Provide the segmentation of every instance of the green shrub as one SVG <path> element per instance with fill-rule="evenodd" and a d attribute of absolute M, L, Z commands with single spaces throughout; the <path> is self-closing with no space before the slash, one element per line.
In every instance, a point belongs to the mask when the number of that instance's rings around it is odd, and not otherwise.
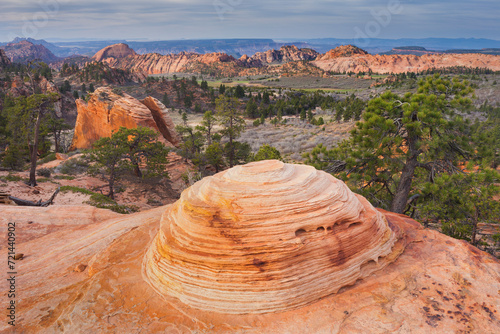
<path fill-rule="evenodd" d="M 64 175 L 56 175 L 52 178 L 57 179 L 73 180 L 76 178 L 74 176 Z"/>
<path fill-rule="evenodd" d="M 88 170 L 89 164 L 84 160 L 80 158 L 73 158 L 75 159 L 70 159 L 64 162 L 61 166 L 60 172 L 63 174 L 71 175 L 75 175 L 84 173 Z"/>
<path fill-rule="evenodd" d="M 37 175 L 40 176 L 47 178 L 49 178 L 50 177 L 52 172 L 51 169 L 47 168 L 41 168 L 37 170 Z"/>
<path fill-rule="evenodd" d="M 40 160 L 39 160 L 38 164 L 44 164 L 49 162 L 52 161 L 56 160 L 56 153 L 51 153 L 49 154 Z"/>
<path fill-rule="evenodd" d="M 10 173 L 6 176 L 2 177 L 3 180 L 8 181 L 15 182 L 23 180 L 23 178 L 17 175 L 15 175 L 11 173 Z"/>
<path fill-rule="evenodd" d="M 87 195 L 90 195 L 90 199 L 84 203 L 94 206 L 98 208 L 113 210 L 112 211 L 123 214 L 127 214 L 136 212 L 140 209 L 136 206 L 130 205 L 121 205 L 116 202 L 105 195 L 98 193 L 92 191 L 84 188 L 72 186 L 64 186 L 60 187 L 60 192 L 66 192 L 70 191 L 75 193 L 79 193 Z"/>

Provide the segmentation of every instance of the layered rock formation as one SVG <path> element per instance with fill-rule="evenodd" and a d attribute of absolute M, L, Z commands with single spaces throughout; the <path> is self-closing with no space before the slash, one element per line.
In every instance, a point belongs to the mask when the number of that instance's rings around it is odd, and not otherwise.
<path fill-rule="evenodd" d="M 340 73 L 347 72 L 399 73 L 406 72 L 420 72 L 428 69 L 458 66 L 488 68 L 496 71 L 500 70 L 500 56 L 480 54 L 428 54 L 420 56 L 410 55 L 371 55 L 363 50 L 351 45 L 337 47 L 322 55 L 313 50 L 305 48 L 300 49 L 295 46 L 284 46 L 277 50 L 273 50 L 257 53 L 250 57 L 246 54 L 238 60 L 224 53 L 201 54 L 190 52 L 182 52 L 178 54 L 161 55 L 154 53 L 139 55 L 127 54 L 128 46 L 122 44 L 117 50 L 118 57 L 113 56 L 114 46 L 106 48 L 98 52 L 95 57 L 109 64 L 114 67 L 147 74 L 165 74 L 178 72 L 197 73 L 202 73 L 214 76 L 243 76 L 274 73 L 279 74 L 283 73 L 292 74 L 310 74 L 310 70 L 304 70 L 302 62 L 307 61 L 309 66 L 315 68 L 314 72 L 319 72 L 320 77 L 326 70 Z M 275 64 L 293 65 L 280 68 Z"/>
<path fill-rule="evenodd" d="M 473 68 L 487 68 L 496 71 L 500 71 L 500 56 L 480 54 L 426 54 L 421 56 L 413 55 L 372 55 L 357 51 L 356 48 L 346 53 L 345 49 L 338 50 L 340 47 L 316 58 L 317 59 L 311 63 L 325 71 L 330 71 L 339 73 L 348 72 L 398 73 L 409 72 L 420 72 L 435 68 L 442 68 L 459 66 Z"/>
<path fill-rule="evenodd" d="M 141 102 L 131 96 L 123 93 L 119 95 L 115 93 L 108 87 L 99 87 L 92 95 L 87 103 L 80 99 L 76 101 L 78 114 L 71 149 L 90 148 L 95 141 L 102 137 L 109 137 L 115 131 L 121 127 L 132 128 L 139 126 L 151 127 L 161 133 L 160 140 L 167 144 L 176 146 L 180 143 L 174 125 L 168 114 L 168 109 L 160 102 L 150 96 Z"/>
<path fill-rule="evenodd" d="M 137 55 L 135 51 L 128 46 L 129 45 L 122 43 L 110 45 L 97 52 L 92 58 L 92 60 L 100 62 L 100 61 L 111 62 L 118 59 L 124 58 L 129 56 L 133 56 Z"/>
<path fill-rule="evenodd" d="M 252 64 L 256 62 L 259 62 L 264 65 L 278 63 L 285 63 L 293 61 L 301 61 L 305 60 L 308 61 L 316 59 L 319 53 L 311 49 L 306 48 L 300 49 L 293 45 L 283 46 L 278 50 L 269 50 L 264 52 L 260 52 L 255 54 L 247 60 L 244 57 L 239 59 L 244 60 L 248 63 Z"/>
<path fill-rule="evenodd" d="M 389 227 L 383 215 L 379 213 L 364 199 L 351 192 L 344 183 L 325 173 L 308 166 L 290 165 L 277 161 L 264 161 L 237 167 L 202 180 L 183 193 L 180 200 L 164 213 L 159 233 L 146 256 L 145 271 L 151 284 L 160 294 L 177 297 L 184 303 L 203 310 L 237 314 L 274 312 L 292 309 L 312 303 L 381 269 L 396 258 L 397 251 L 391 252 L 396 240 L 396 234 Z"/>
<path fill-rule="evenodd" d="M 56 57 L 52 52 L 42 45 L 37 45 L 25 40 L 23 40 L 17 43 L 10 43 L 4 46 L 1 46 L 0 48 L 3 49 L 12 62 L 27 62 L 31 60 L 35 60 L 42 61 L 49 64 L 49 63 L 56 62 L 60 60 L 60 58 Z"/>
<path fill-rule="evenodd" d="M 217 236 L 223 243 L 217 245 L 202 243 L 208 239 L 191 225 L 184 224 L 185 232 L 176 225 L 170 230 L 178 241 L 192 240 L 188 249 L 178 254 L 177 242 L 171 250 L 163 243 L 161 249 L 172 256 L 170 262 L 191 249 L 191 255 L 203 248 L 210 249 L 210 254 L 223 254 L 219 259 L 210 257 L 207 268 L 203 263 L 187 263 L 192 267 L 206 270 L 207 279 L 227 280 L 230 263 L 225 264 L 220 274 L 209 270 L 214 262 L 230 258 L 229 247 L 235 246 L 235 254 L 253 254 L 259 260 L 245 267 L 249 276 L 240 276 L 241 284 L 263 289 L 267 283 L 257 275 L 268 278 L 267 290 L 277 290 L 274 300 L 292 290 L 278 290 L 272 283 L 279 282 L 283 277 L 273 275 L 279 255 L 285 252 L 310 252 L 300 264 L 291 256 L 281 260 L 290 263 L 295 275 L 289 279 L 287 287 L 291 287 L 310 276 L 317 276 L 318 286 L 328 289 L 321 275 L 336 267 L 342 271 L 358 256 L 375 255 L 376 244 L 381 245 L 378 229 L 349 236 L 351 240 L 371 240 L 375 242 L 356 247 L 348 243 L 338 244 L 350 231 L 370 229 L 375 225 L 388 231 L 380 217 L 385 217 L 391 230 L 400 230 L 393 254 L 405 249 L 390 265 L 328 296 L 302 307 L 279 312 L 255 314 L 231 314 L 199 310 L 167 294 L 158 294 L 148 283 L 147 268 L 153 265 L 145 254 L 158 245 L 156 236 L 162 220 L 160 235 L 165 231 L 166 212 L 173 214 L 185 213 L 199 222 L 209 212 L 205 203 L 216 203 L 207 196 L 207 186 L 231 183 L 231 189 L 213 188 L 216 195 L 231 199 L 232 190 L 243 194 L 242 188 L 254 184 L 255 165 L 250 167 L 251 173 L 238 172 L 238 181 L 234 182 L 235 170 L 230 170 L 198 186 L 199 196 L 188 188 L 179 204 L 130 215 L 123 215 L 86 206 L 36 208 L 4 206 L 0 218 L 0 237 L 5 246 L 8 222 L 16 222 L 16 252 L 24 253 L 24 258 L 16 262 L 16 327 L 9 326 L 6 312 L 0 313 L 0 333 L 134 333 L 426 333 L 496 333 L 500 325 L 500 261 L 466 243 L 427 229 L 405 216 L 371 209 L 361 197 L 344 192 L 314 192 L 329 186 L 317 185 L 309 191 L 311 198 L 296 197 L 287 185 L 297 184 L 298 195 L 308 193 L 308 188 L 315 185 L 312 173 L 290 173 L 277 188 L 273 175 L 277 163 L 271 162 L 260 166 L 269 177 L 268 184 L 261 178 L 261 193 L 256 195 L 257 188 L 249 187 L 250 192 L 233 201 L 220 201 L 220 211 L 206 220 L 215 222 L 213 227 L 200 224 L 204 232 L 225 231 L 226 236 Z M 279 227 L 273 228 L 263 220 L 251 229 L 233 220 L 245 212 L 249 218 L 252 210 L 258 215 L 263 214 L 259 204 L 287 211 L 284 221 L 293 215 L 304 218 L 305 233 L 297 235 L 277 218 L 280 212 L 267 212 Z M 354 209 L 367 209 L 360 223 L 335 232 L 341 237 L 326 245 L 329 224 L 320 221 L 323 213 L 332 214 L 337 206 L 336 216 L 351 219 L 356 216 Z M 334 250 L 346 249 L 346 263 L 322 261 L 330 248 L 332 259 L 339 259 Z M 171 289 L 182 295 L 182 286 L 192 290 L 203 277 L 193 277 L 193 286 L 172 282 Z M 238 233 L 246 243 L 252 241 L 252 248 L 244 249 L 232 238 Z M 269 253 L 258 252 L 272 247 L 258 241 L 265 240 L 282 246 Z M 295 298 L 303 298 L 302 293 L 295 295 L 288 293 L 285 303 L 290 306 Z M 234 281 L 218 299 L 233 294 Z M 324 200 L 335 197 L 343 200 L 325 205 Z M 1 280 L 0 289 L 8 291 L 8 280 Z M 372 271 L 376 263 L 371 262 L 363 269 Z M 6 267 L 7 257 L 2 257 L 0 264 Z M 173 268 L 179 272 L 180 263 L 173 263 Z M 325 231 L 314 231 L 315 226 L 324 227 Z M 345 187 L 333 181 L 337 190 Z M 333 225 L 339 227 L 345 225 L 342 220 Z M 196 198 L 197 202 L 189 203 L 184 200 Z M 235 267 L 244 261 L 236 258 Z M 260 197 L 259 203 L 247 203 Z M 353 266 L 354 276 L 360 268 Z M 241 299 L 249 297 L 242 291 Z M 239 208 L 236 204 L 252 205 Z M 184 283 L 185 276 L 177 279 Z M 316 242 L 324 247 L 315 247 Z"/>

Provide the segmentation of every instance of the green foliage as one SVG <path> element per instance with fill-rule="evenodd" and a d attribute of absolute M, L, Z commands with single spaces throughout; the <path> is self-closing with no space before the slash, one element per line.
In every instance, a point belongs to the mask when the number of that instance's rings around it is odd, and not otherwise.
<path fill-rule="evenodd" d="M 447 234 L 455 238 L 469 240 L 472 244 L 477 245 L 479 240 L 476 239 L 478 223 L 498 223 L 500 220 L 500 202 L 492 199 L 500 194 L 500 174 L 495 170 L 488 170 L 467 173 L 447 174 L 440 175 L 434 179 L 434 183 L 425 183 L 421 192 L 425 199 L 421 208 L 421 215 L 427 220 L 435 223 L 442 222 L 442 231 Z"/>
<path fill-rule="evenodd" d="M 86 173 L 89 167 L 89 163 L 83 158 L 72 158 L 62 163 L 60 169 L 60 173 L 68 175 L 75 175 L 83 173 Z"/>
<path fill-rule="evenodd" d="M 408 93 L 401 97 L 389 91 L 369 102 L 362 121 L 358 122 L 351 134 L 351 138 L 332 150 L 319 146 L 308 155 L 307 162 L 316 166 L 336 173 L 350 185 L 378 206 L 403 213 L 409 195 L 416 190 L 411 183 L 416 176 L 428 180 L 437 172 L 451 172 L 457 168 L 458 164 L 470 151 L 467 124 L 453 112 L 458 109 L 463 110 L 471 105 L 471 101 L 465 96 L 473 92 L 468 83 L 434 76 L 420 82 L 417 94 Z"/>
<path fill-rule="evenodd" d="M 219 94 L 221 94 L 221 95 L 225 93 L 226 89 L 226 86 L 223 84 L 222 83 L 219 87 Z"/>
<path fill-rule="evenodd" d="M 239 137 L 245 125 L 244 119 L 239 114 L 238 109 L 239 103 L 237 99 L 221 95 L 216 101 L 217 117 L 222 128 L 220 132 L 222 136 L 227 137 L 229 141 L 225 150 L 227 153 L 230 167 L 232 167 L 237 159 L 236 154 L 237 149 L 234 140 Z"/>
<path fill-rule="evenodd" d="M 65 80 L 59 90 L 60 90 L 61 93 L 70 92 L 71 90 L 71 86 L 68 80 Z"/>
<path fill-rule="evenodd" d="M 270 96 L 268 92 L 266 90 L 263 94 L 262 99 L 263 103 L 268 104 L 270 103 Z"/>
<path fill-rule="evenodd" d="M 207 81 L 202 80 L 201 85 L 200 84 L 201 89 L 205 90 L 204 91 L 208 90 L 208 85 Z"/>
<path fill-rule="evenodd" d="M 76 179 L 75 178 L 74 176 L 64 175 L 54 175 L 54 177 L 52 178 L 57 179 L 72 180 Z"/>
<path fill-rule="evenodd" d="M 51 123 L 56 118 L 53 109 L 53 103 L 59 98 L 59 94 L 33 94 L 29 96 L 22 96 L 14 99 L 6 97 L 4 107 L 0 112 L 2 123 L 0 127 L 0 148 L 5 149 L 2 159 L 2 165 L 17 170 L 24 169 L 26 162 L 31 161 L 32 169 L 30 177 L 30 183 L 36 183 L 35 178 L 35 171 L 37 155 L 32 152 L 46 154 L 50 147 L 50 143 L 47 138 L 50 131 Z"/>
<path fill-rule="evenodd" d="M 245 111 L 247 116 L 250 118 L 256 118 L 258 115 L 258 107 L 256 102 L 251 98 L 246 105 Z"/>
<path fill-rule="evenodd" d="M 170 105 L 170 101 L 168 97 L 167 93 L 164 93 L 162 100 L 162 103 L 167 107 L 171 106 Z"/>
<path fill-rule="evenodd" d="M 109 196 L 112 200 L 114 196 L 114 183 L 127 171 L 134 170 L 137 176 L 143 176 L 142 172 L 138 166 L 143 162 L 146 166 L 146 172 L 145 176 L 160 176 L 167 177 L 165 170 L 165 166 L 167 162 L 168 149 L 160 143 L 156 141 L 158 135 L 154 130 L 143 127 L 132 129 L 121 128 L 109 138 L 101 138 L 93 144 L 93 148 L 86 153 L 85 158 L 92 163 L 88 170 L 88 174 L 95 175 L 100 174 L 107 179 L 109 187 Z"/>
<path fill-rule="evenodd" d="M 102 194 L 94 192 L 90 190 L 84 188 L 72 186 L 61 186 L 60 189 L 61 192 L 67 192 L 80 193 L 86 195 L 90 195 L 90 199 L 86 203 L 90 205 L 94 206 L 98 208 L 108 209 L 118 213 L 127 214 L 139 211 L 136 206 L 132 206 L 120 205 L 113 200 L 106 196 Z"/>
<path fill-rule="evenodd" d="M 1 179 L 5 181 L 16 182 L 23 180 L 23 178 L 21 176 L 15 175 L 11 173 L 8 174 L 8 175 L 1 178 Z"/>
<path fill-rule="evenodd" d="M 52 172 L 51 169 L 47 168 L 41 168 L 37 170 L 37 175 L 48 178 L 50 177 Z"/>
<path fill-rule="evenodd" d="M 237 85 L 234 93 L 234 97 L 238 98 L 242 98 L 245 97 L 245 92 L 242 86 L 238 85 Z"/>
<path fill-rule="evenodd" d="M 42 165 L 43 164 L 56 160 L 56 153 L 51 153 L 47 155 L 39 161 Z"/>
<path fill-rule="evenodd" d="M 212 144 L 208 145 L 208 146 L 205 151 L 205 155 L 207 160 L 207 163 L 215 167 L 217 173 L 224 165 L 224 149 L 220 142 L 213 142 Z"/>
<path fill-rule="evenodd" d="M 233 154 L 233 162 L 235 165 L 239 164 L 243 164 L 247 163 L 251 161 L 251 148 L 249 144 L 245 142 L 234 141 L 231 146 L 229 142 L 224 145 L 224 154 L 228 161 L 231 161 L 231 154 Z"/>
<path fill-rule="evenodd" d="M 271 160 L 273 159 L 278 160 L 282 160 L 280 152 L 275 148 L 267 144 L 263 144 L 259 149 L 257 153 L 255 154 L 254 159 L 256 161 L 267 160 Z"/>
<path fill-rule="evenodd" d="M 91 195 L 95 194 L 95 192 L 88 190 L 89 189 L 73 186 L 62 186 L 60 187 L 60 191 L 61 193 L 68 192 L 79 193 L 87 195 Z"/>

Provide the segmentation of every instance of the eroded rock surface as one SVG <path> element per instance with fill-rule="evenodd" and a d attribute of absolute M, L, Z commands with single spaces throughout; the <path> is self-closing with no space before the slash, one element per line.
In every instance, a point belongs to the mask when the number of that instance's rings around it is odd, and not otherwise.
<path fill-rule="evenodd" d="M 394 262 L 337 292 L 302 307 L 271 313 L 230 314 L 203 310 L 189 305 L 170 295 L 157 293 L 146 280 L 143 265 L 146 254 L 155 244 L 159 230 L 164 234 L 165 212 L 173 212 L 173 205 L 131 215 L 121 215 L 98 209 L 54 207 L 44 208 L 10 207 L 0 215 L 0 246 L 5 251 L 7 222 L 16 222 L 16 235 L 23 235 L 36 224 L 38 230 L 16 244 L 16 252 L 24 254 L 24 258 L 16 262 L 16 303 L 17 320 L 15 328 L 8 326 L 5 312 L 0 313 L 0 333 L 135 333 L 413 333 L 497 333 L 500 326 L 500 261 L 463 241 L 450 238 L 433 230 L 425 229 L 408 217 L 378 210 L 372 217 L 385 216 L 392 231 L 398 230 L 399 239 L 392 249 L 404 250 Z M 319 218 L 305 208 L 313 208 L 332 195 L 326 193 L 312 205 L 318 193 L 311 190 L 312 198 L 300 198 L 290 209 L 311 216 L 309 226 L 323 226 L 326 230 L 311 233 L 327 233 L 328 224 L 319 224 Z M 207 192 L 200 188 L 198 197 L 188 193 L 194 188 L 186 190 L 183 198 L 198 198 L 196 205 L 183 211 L 200 219 L 208 210 L 206 204 L 216 200 L 206 199 Z M 311 270 L 325 250 L 317 248 L 300 266 L 295 266 L 296 276 L 294 282 L 315 273 Z M 228 201 L 218 214 L 222 224 L 232 222 L 230 212 L 250 214 L 251 209 L 234 206 Z M 265 220 L 244 238 L 262 238 L 259 228 L 270 229 Z M 285 203 L 276 194 L 259 204 L 268 207 Z M 215 248 L 196 239 L 191 245 L 196 251 L 203 247 Z M 186 226 L 187 232 L 174 228 L 180 237 L 195 233 L 192 226 Z M 315 241 L 313 235 L 303 243 L 299 235 L 297 245 L 311 246 Z M 227 241 L 215 247 L 217 253 L 227 254 Z M 273 185 L 274 178 L 270 177 L 269 184 L 262 184 L 262 197 Z M 356 196 L 360 204 L 353 206 L 342 204 L 345 208 L 366 208 L 363 199 Z M 249 175 L 239 179 L 241 189 L 251 182 Z M 304 182 L 297 192 L 304 194 L 313 183 Z M 217 189 L 214 196 L 228 195 L 232 189 Z M 257 263 L 247 267 L 251 276 L 255 277 Z M 250 194 L 235 203 L 243 203 L 255 195 L 249 186 Z M 274 253 L 262 255 L 272 258 L 287 248 L 281 248 Z M 260 216 L 261 208 L 256 202 L 251 208 Z M 0 289 L 8 291 L 7 280 L 1 280 Z M 271 274 L 274 269 L 264 266 L 262 275 Z M 227 182 L 234 173 L 230 170 L 223 175 Z M 7 257 L 1 257 L 0 266 L 7 267 Z M 326 273 L 330 265 L 315 269 Z M 346 193 L 337 198 L 347 199 L 353 196 Z M 344 213 L 346 221 L 356 214 Z M 267 245 L 255 243 L 257 251 Z M 301 175 L 290 175 L 289 183 L 295 179 Z M 364 224 L 346 229 L 362 229 Z M 236 249 L 234 253 L 241 254 L 242 249 Z M 264 281 L 256 281 L 255 285 L 262 285 Z M 212 182 L 201 182 L 206 187 Z M 297 246 L 290 243 L 289 250 Z"/>
<path fill-rule="evenodd" d="M 130 70 L 134 73 L 153 74 L 165 74 L 178 72 L 219 74 L 221 76 L 243 76 L 261 74 L 307 74 L 322 75 L 329 71 L 337 73 L 359 72 L 386 73 L 420 72 L 435 68 L 442 68 L 460 66 L 474 68 L 486 68 L 496 71 L 500 71 L 500 56 L 481 54 L 426 54 L 421 56 L 413 55 L 372 55 L 363 50 L 351 45 L 340 46 L 321 55 L 312 49 L 304 48 L 300 49 L 292 45 L 282 47 L 278 50 L 269 50 L 265 52 L 259 52 L 252 56 L 245 55 L 238 59 L 224 53 L 216 53 L 200 54 L 192 52 L 181 52 L 177 54 L 162 55 L 157 53 L 150 53 L 139 55 L 120 51 L 117 57 L 108 51 L 117 45 L 106 48 L 98 52 L 94 57 L 108 63 L 112 67 Z M 124 43 L 120 48 L 128 48 Z M 304 71 L 305 61 L 308 68 Z M 284 66 L 275 66 L 282 63 Z"/>
<path fill-rule="evenodd" d="M 164 213 L 161 228 L 146 257 L 145 270 L 152 286 L 161 294 L 171 295 L 196 308 L 227 313 L 260 313 L 282 311 L 313 303 L 370 274 L 396 258 L 392 251 L 397 235 L 389 227 L 383 215 L 376 211 L 367 201 L 351 192 L 343 182 L 310 166 L 285 164 L 278 161 L 264 161 L 236 167 L 200 181 L 183 193 L 179 201 Z"/>
<path fill-rule="evenodd" d="M 112 132 L 117 130 L 121 127 L 132 128 L 139 126 L 143 126 L 155 129 L 160 133 L 159 139 L 166 143 L 176 146 L 180 143 L 172 121 L 168 115 L 168 111 L 166 107 L 155 98 L 149 97 L 142 102 L 125 93 L 121 95 L 116 94 L 109 87 L 99 87 L 92 95 L 87 103 L 80 99 L 76 101 L 78 113 L 72 145 L 70 149 L 90 148 L 95 141 L 102 137 L 107 137 L 111 136 Z"/>

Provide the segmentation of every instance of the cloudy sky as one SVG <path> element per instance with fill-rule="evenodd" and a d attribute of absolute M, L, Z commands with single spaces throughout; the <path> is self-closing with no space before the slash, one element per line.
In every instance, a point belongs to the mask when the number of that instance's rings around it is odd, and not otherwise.
<path fill-rule="evenodd" d="M 138 40 L 142 39 L 159 40 L 222 38 L 351 38 L 370 37 L 385 38 L 464 37 L 487 38 L 500 40 L 500 0 L 259 0 L 86 0 L 0 0 L 0 41 L 8 41 L 17 36 L 44 39 L 118 39 Z"/>

